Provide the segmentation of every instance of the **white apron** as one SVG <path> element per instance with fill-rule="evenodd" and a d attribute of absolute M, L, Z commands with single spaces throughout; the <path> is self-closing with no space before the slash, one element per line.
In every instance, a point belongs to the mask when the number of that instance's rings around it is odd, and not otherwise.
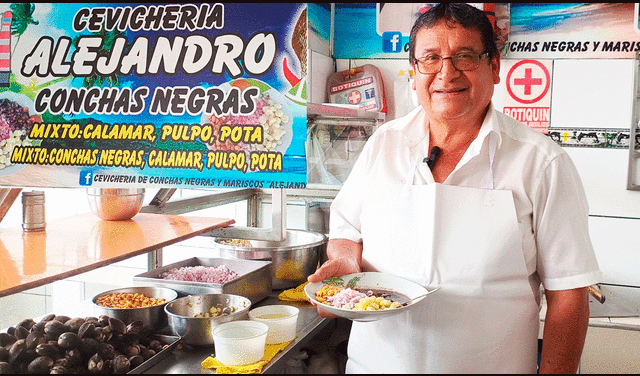
<path fill-rule="evenodd" d="M 487 189 L 467 188 L 440 184 L 414 185 L 391 184 L 383 187 L 372 187 L 362 213 L 363 261 L 374 270 L 399 275 L 429 288 L 442 288 L 402 314 L 373 322 L 353 322 L 348 349 L 347 373 L 536 373 L 539 309 L 529 283 L 513 199 L 511 191 L 493 190 L 493 174 L 490 166 L 487 179 Z M 492 136 L 489 150 L 491 165 L 496 151 Z M 412 183 L 415 168 L 411 168 L 407 181 Z"/>

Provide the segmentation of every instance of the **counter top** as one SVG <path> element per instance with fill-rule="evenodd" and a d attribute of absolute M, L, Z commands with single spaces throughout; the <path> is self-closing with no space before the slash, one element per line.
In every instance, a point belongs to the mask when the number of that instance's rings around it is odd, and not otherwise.
<path fill-rule="evenodd" d="M 589 302 L 591 314 L 589 321 L 589 326 L 638 331 L 640 331 L 640 316 L 628 310 L 620 311 L 611 310 L 609 315 L 600 315 L 596 313 L 602 303 L 598 302 L 594 298 L 590 296 Z M 539 313 L 540 322 L 544 324 L 547 307 L 546 301 L 543 294 L 541 305 L 541 309 Z M 595 310 L 596 315 L 593 314 Z"/>
<path fill-rule="evenodd" d="M 299 309 L 298 320 L 296 330 L 296 338 L 285 348 L 281 351 L 268 363 L 262 368 L 262 373 L 282 373 L 287 361 L 312 340 L 328 325 L 335 322 L 333 318 L 323 318 L 318 315 L 316 307 L 307 302 L 282 301 L 277 297 L 283 290 L 274 290 L 267 297 L 252 305 L 251 309 L 265 305 L 284 304 L 295 306 Z M 216 373 L 215 369 L 202 368 L 202 363 L 208 356 L 214 356 L 214 346 L 192 346 L 179 342 L 173 350 L 153 365 L 141 373 L 146 374 L 199 374 Z M 67 307 L 65 311 L 56 313 L 72 317 L 96 316 L 95 307 L 90 298 Z M 159 333 L 174 336 L 171 329 L 167 326 Z M 39 322 L 44 316 L 33 318 Z M 0 332 L 7 332 L 5 327 Z"/>
<path fill-rule="evenodd" d="M 328 318 L 323 318 L 318 315 L 316 307 L 307 302 L 295 302 L 279 300 L 277 296 L 282 291 L 273 291 L 268 297 L 257 303 L 255 307 L 277 304 L 286 304 L 295 306 L 300 310 L 296 329 L 297 337 L 284 350 L 280 352 L 267 364 L 262 368 L 262 373 L 282 373 L 286 361 L 294 355 L 319 332 L 334 319 Z M 191 374 L 216 373 L 214 369 L 203 368 L 201 364 L 208 356 L 214 356 L 214 346 L 191 346 L 183 344 L 181 347 L 177 348 L 168 356 L 144 372 L 152 374 Z"/>
<path fill-rule="evenodd" d="M 40 286 L 89 271 L 170 245 L 234 223 L 233 219 L 140 213 L 131 219 L 123 221 L 104 221 L 91 212 L 48 222 L 45 231 L 35 232 L 24 232 L 22 226 L 0 229 L 0 297 L 9 295 Z"/>

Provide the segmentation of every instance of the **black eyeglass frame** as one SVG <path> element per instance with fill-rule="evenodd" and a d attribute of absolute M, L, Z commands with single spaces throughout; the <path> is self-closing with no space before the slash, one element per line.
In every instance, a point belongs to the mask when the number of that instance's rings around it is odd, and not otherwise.
<path fill-rule="evenodd" d="M 437 71 L 431 72 L 426 73 L 421 71 L 420 68 L 421 59 L 416 58 L 414 63 L 416 70 L 422 74 L 436 74 L 440 72 L 443 66 L 443 62 L 448 59 L 452 61 L 454 68 L 459 71 L 470 71 L 474 70 L 478 68 L 482 59 L 489 56 L 489 52 L 481 53 L 483 54 L 478 54 L 473 51 L 455 54 L 449 57 L 442 57 L 438 55 L 439 59 L 439 66 Z M 477 60 L 475 66 L 472 68 L 465 69 L 461 69 L 456 66 L 456 60 L 454 60 L 455 57 L 462 55 L 477 55 Z"/>

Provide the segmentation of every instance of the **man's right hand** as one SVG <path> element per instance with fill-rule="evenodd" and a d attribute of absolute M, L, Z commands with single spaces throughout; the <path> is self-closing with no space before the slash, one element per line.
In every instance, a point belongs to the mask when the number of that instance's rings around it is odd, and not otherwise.
<path fill-rule="evenodd" d="M 357 273 L 361 271 L 359 266 L 356 260 L 352 258 L 341 258 L 334 260 L 329 260 L 322 264 L 321 267 L 316 270 L 316 272 L 308 277 L 308 281 L 312 283 L 316 282 L 320 282 L 334 276 L 340 276 L 348 274 Z M 337 316 L 323 309 L 318 305 L 316 305 L 318 314 L 320 317 L 327 318 L 333 318 Z"/>
<path fill-rule="evenodd" d="M 362 255 L 362 244 L 345 239 L 331 239 L 328 243 L 326 252 L 329 260 L 323 263 L 313 274 L 308 277 L 308 281 L 312 283 L 321 282 L 329 278 L 341 276 L 349 274 L 361 272 L 362 270 L 360 263 Z M 321 317 L 328 318 L 336 316 L 324 310 L 319 306 L 317 306 L 318 313 Z"/>
<path fill-rule="evenodd" d="M 312 283 L 320 282 L 329 278 L 360 272 L 361 269 L 356 260 L 352 258 L 344 257 L 346 258 L 341 258 L 327 261 L 320 266 L 316 271 L 316 272 L 308 277 L 308 281 Z"/>

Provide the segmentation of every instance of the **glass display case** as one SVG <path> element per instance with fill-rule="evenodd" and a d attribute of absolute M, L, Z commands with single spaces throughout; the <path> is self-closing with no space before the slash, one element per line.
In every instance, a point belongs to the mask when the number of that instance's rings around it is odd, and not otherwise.
<path fill-rule="evenodd" d="M 307 139 L 306 143 L 307 163 L 307 189 L 286 189 L 287 216 L 286 223 L 287 228 L 303 229 L 328 234 L 329 230 L 329 206 L 350 172 L 366 141 L 385 120 L 385 114 L 377 111 L 368 111 L 327 104 L 307 103 Z M 257 190 L 255 219 L 256 227 L 268 227 L 272 208 L 272 197 L 268 190 Z"/>
<path fill-rule="evenodd" d="M 319 189 L 339 186 L 345 181 L 367 140 L 385 119 L 385 114 L 377 111 L 366 111 L 325 104 L 317 104 L 309 103 L 307 109 L 308 135 L 306 143 L 307 159 L 307 187 Z"/>

